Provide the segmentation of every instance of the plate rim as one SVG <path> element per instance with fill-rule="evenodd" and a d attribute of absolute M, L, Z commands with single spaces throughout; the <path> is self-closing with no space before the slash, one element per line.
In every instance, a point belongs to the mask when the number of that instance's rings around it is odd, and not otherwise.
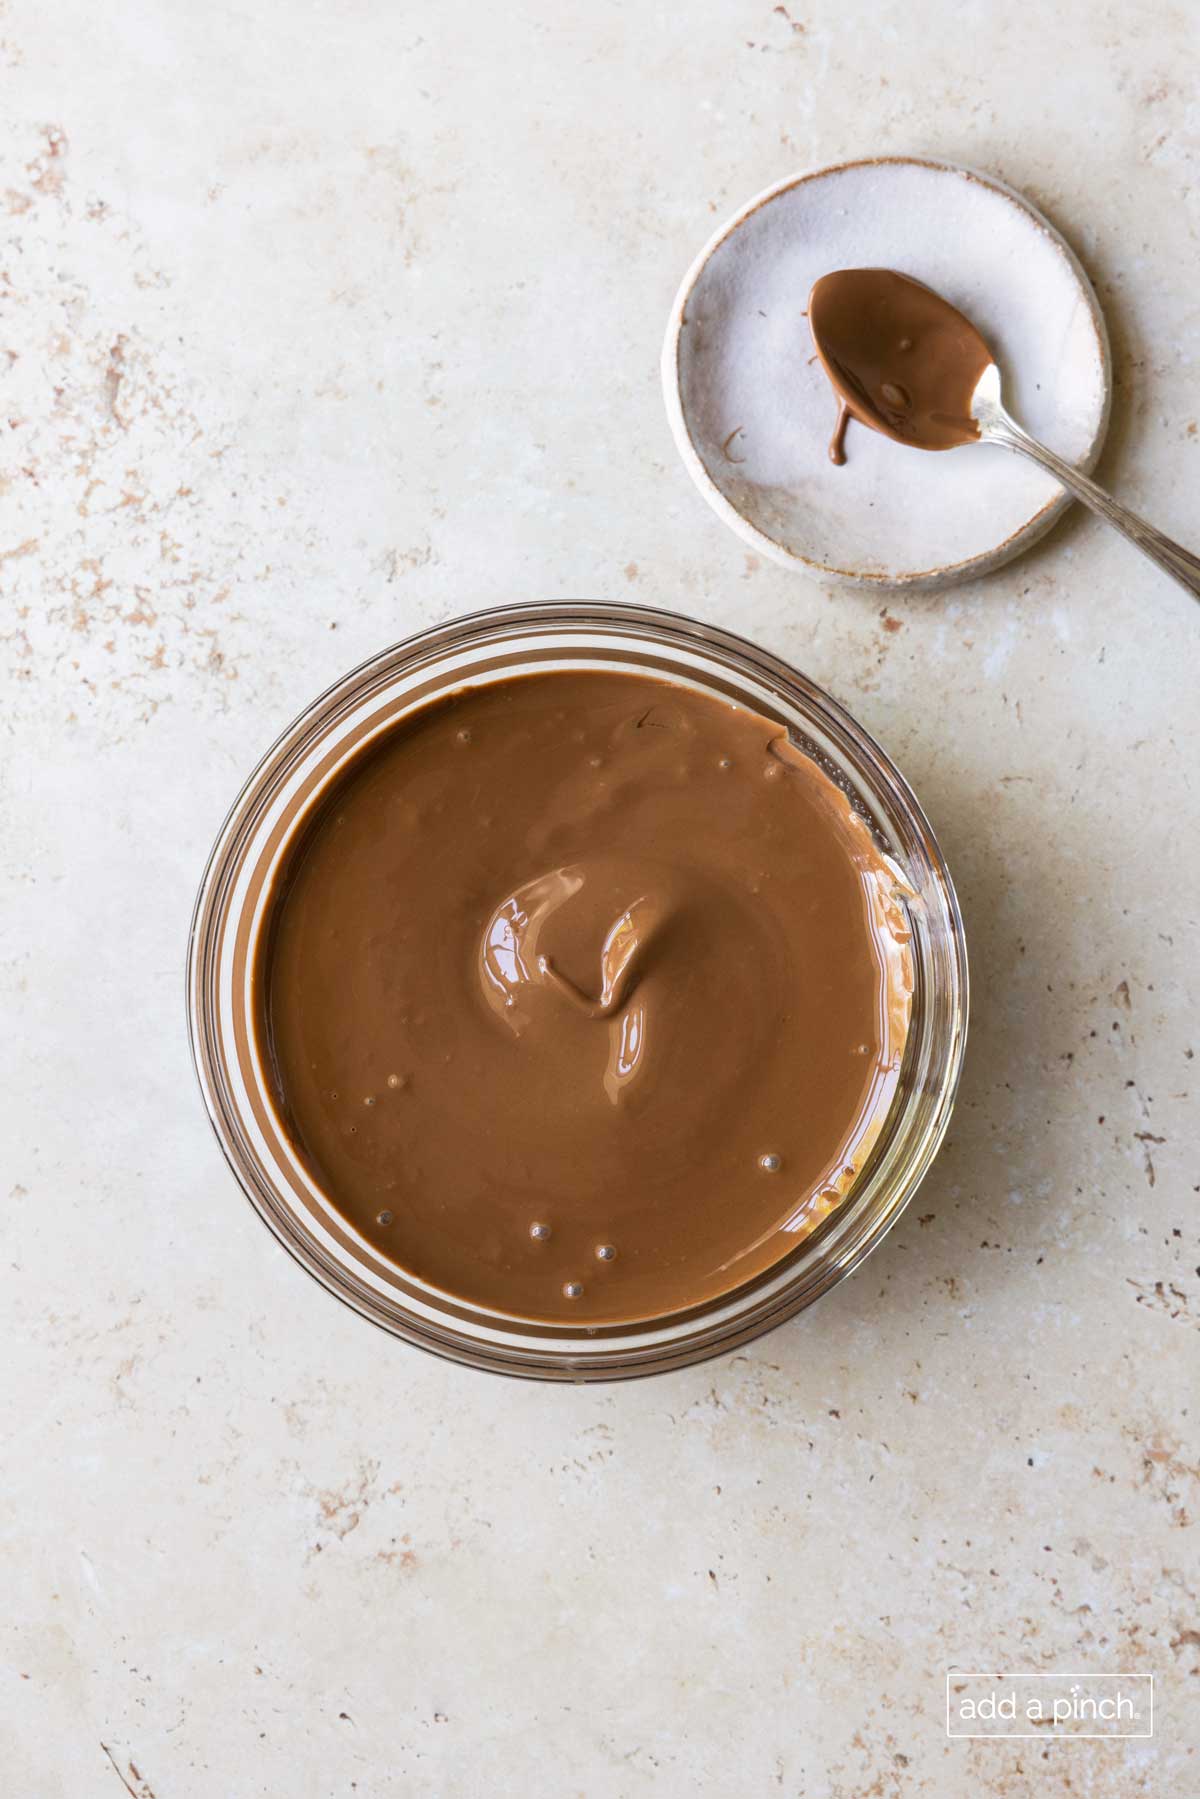
<path fill-rule="evenodd" d="M 761 190 L 718 226 L 687 269 L 671 307 L 661 357 L 661 378 L 669 426 L 677 449 L 696 487 L 723 522 L 758 553 L 779 565 L 804 572 L 825 583 L 876 591 L 934 591 L 996 570 L 1043 538 L 1073 500 L 1063 489 L 1001 542 L 973 557 L 899 575 L 840 568 L 789 549 L 750 521 L 718 487 L 703 463 L 689 427 L 680 378 L 680 340 L 688 301 L 711 256 L 756 212 L 783 193 L 808 182 L 862 167 L 916 166 L 962 177 L 1000 194 L 1028 216 L 1062 254 L 1085 299 L 1095 337 L 1103 390 L 1100 416 L 1087 451 L 1075 466 L 1089 473 L 1100 458 L 1110 422 L 1113 387 L 1111 347 L 1106 322 L 1096 291 L 1078 256 L 1061 233 L 1027 196 L 996 175 L 936 156 L 901 152 L 853 157 L 801 170 L 778 180 Z"/>

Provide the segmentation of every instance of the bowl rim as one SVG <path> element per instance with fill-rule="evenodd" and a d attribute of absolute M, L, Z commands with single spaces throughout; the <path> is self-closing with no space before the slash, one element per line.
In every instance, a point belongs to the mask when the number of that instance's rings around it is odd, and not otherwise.
<path fill-rule="evenodd" d="M 1111 348 L 1106 321 L 1091 279 L 1066 238 L 1026 195 L 995 175 L 952 160 L 913 152 L 854 157 L 804 169 L 779 179 L 748 200 L 715 230 L 686 271 L 669 314 L 660 363 L 664 401 L 672 439 L 694 484 L 721 520 L 757 553 L 779 565 L 804 572 L 823 582 L 849 588 L 886 592 L 932 592 L 994 571 L 1041 540 L 1073 502 L 1070 494 L 1063 489 L 999 544 L 961 561 L 899 575 L 841 568 L 795 552 L 757 526 L 729 500 L 708 472 L 691 433 L 680 380 L 680 341 L 688 301 L 711 256 L 758 210 L 791 188 L 861 167 L 916 166 L 959 176 L 997 193 L 1017 206 L 1056 246 L 1079 285 L 1095 335 L 1103 389 L 1101 413 L 1089 448 L 1077 465 L 1085 473 L 1096 467 L 1105 443 L 1111 415 L 1113 380 Z"/>
<path fill-rule="evenodd" d="M 869 732 L 826 690 L 786 662 L 741 635 L 673 610 L 621 602 L 557 599 L 478 609 L 403 637 L 344 672 L 295 716 L 256 763 L 228 809 L 204 865 L 190 919 L 184 972 L 188 1044 L 205 1108 L 227 1165 L 272 1237 L 325 1289 L 382 1330 L 426 1351 L 481 1370 L 526 1378 L 579 1382 L 642 1377 L 719 1356 L 783 1323 L 851 1274 L 884 1239 L 919 1188 L 946 1135 L 961 1078 L 969 1016 L 969 970 L 964 926 L 953 881 L 930 823 L 906 779 Z M 366 678 L 389 667 L 400 669 L 421 655 L 506 625 L 547 628 L 656 630 L 697 649 L 724 650 L 761 676 L 803 696 L 873 760 L 872 772 L 918 831 L 947 915 L 952 974 L 951 1033 L 933 1115 L 889 1212 L 805 1287 L 801 1281 L 754 1303 L 738 1315 L 698 1328 L 675 1346 L 649 1342 L 621 1356 L 603 1351 L 603 1333 L 587 1332 L 568 1354 L 548 1349 L 543 1357 L 522 1348 L 508 1354 L 421 1319 L 384 1316 L 290 1211 L 267 1201 L 239 1152 L 237 1132 L 221 1101 L 220 1067 L 212 1067 L 210 969 L 221 944 L 222 896 L 238 869 L 251 809 L 288 759 Z M 847 1215 L 853 1195 L 832 1219 Z M 737 1288 L 722 1303 L 737 1301 Z"/>

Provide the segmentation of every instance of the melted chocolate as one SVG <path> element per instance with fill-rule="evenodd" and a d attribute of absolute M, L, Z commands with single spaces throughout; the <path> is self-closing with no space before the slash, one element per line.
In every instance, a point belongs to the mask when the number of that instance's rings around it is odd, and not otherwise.
<path fill-rule="evenodd" d="M 257 1035 L 286 1131 L 308 1172 L 355 1228 L 397 1266 L 465 1303 L 528 1319 L 591 1324 L 657 1316 L 708 1301 L 783 1259 L 847 1191 L 879 1131 L 898 1078 L 910 992 L 906 921 L 893 878 L 842 792 L 770 722 L 724 700 L 630 673 L 558 672 L 499 681 L 434 702 L 369 745 L 339 776 L 284 858 L 254 962 Z"/>
<path fill-rule="evenodd" d="M 947 450 L 979 439 L 979 428 L 971 414 L 972 397 L 981 374 L 994 358 L 975 326 L 939 295 L 908 277 L 882 268 L 835 271 L 817 280 L 808 301 L 808 317 L 815 347 L 840 404 L 829 456 L 836 465 L 845 462 L 844 436 L 850 416 L 896 441 L 926 450 Z"/>

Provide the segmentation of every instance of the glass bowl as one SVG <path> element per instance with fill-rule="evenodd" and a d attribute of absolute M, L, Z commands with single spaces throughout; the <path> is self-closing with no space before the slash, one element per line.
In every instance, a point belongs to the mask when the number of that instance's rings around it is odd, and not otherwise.
<path fill-rule="evenodd" d="M 483 1369 L 528 1377 L 577 1381 L 623 1378 L 669 1369 L 728 1351 L 803 1309 L 855 1269 L 889 1230 L 924 1176 L 947 1128 L 963 1057 L 967 1018 L 967 961 L 960 912 L 941 852 L 913 792 L 879 746 L 830 696 L 777 658 L 731 633 L 665 611 L 592 602 L 555 601 L 478 613 L 421 633 L 374 657 L 338 681 L 288 728 L 251 775 L 220 830 L 201 882 L 188 943 L 187 992 L 190 1042 L 204 1101 L 225 1156 L 253 1205 L 287 1250 L 324 1286 L 372 1322 L 425 1349 Z M 249 973 L 281 854 L 324 790 L 365 741 L 447 690 L 530 672 L 569 668 L 614 669 L 702 686 L 780 723 L 846 792 L 910 887 L 914 999 L 899 1084 L 873 1152 L 841 1206 L 784 1261 L 713 1302 L 644 1323 L 594 1327 L 532 1324 L 458 1303 L 392 1265 L 349 1225 L 300 1164 L 279 1122 L 256 1044 Z"/>

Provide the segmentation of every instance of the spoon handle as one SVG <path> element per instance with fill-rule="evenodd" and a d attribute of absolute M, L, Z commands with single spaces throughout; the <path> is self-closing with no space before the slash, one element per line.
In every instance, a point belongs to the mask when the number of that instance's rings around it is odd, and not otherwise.
<path fill-rule="evenodd" d="M 1007 413 L 996 407 L 981 422 L 981 438 L 1026 455 L 1050 472 L 1067 490 L 1124 535 L 1148 557 L 1196 597 L 1200 599 L 1200 558 L 1176 543 L 1119 502 L 1086 475 L 1025 432 Z"/>

